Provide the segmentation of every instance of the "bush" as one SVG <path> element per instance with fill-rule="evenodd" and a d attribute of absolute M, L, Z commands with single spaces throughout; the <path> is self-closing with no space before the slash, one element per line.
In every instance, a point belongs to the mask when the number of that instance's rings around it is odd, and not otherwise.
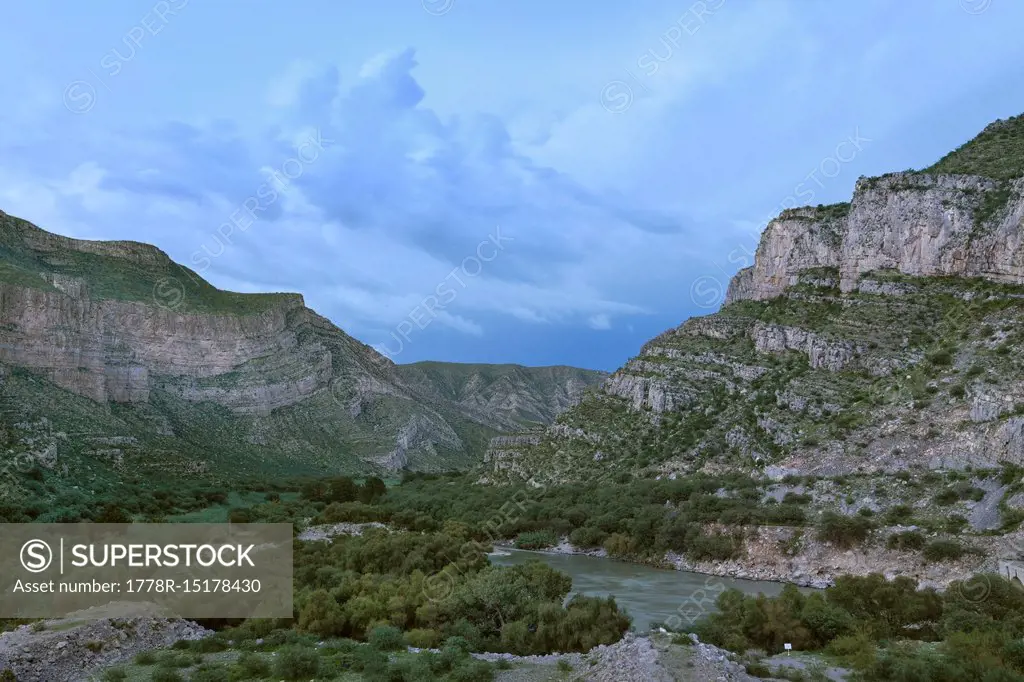
<path fill-rule="evenodd" d="M 268 677 L 271 672 L 271 668 L 268 662 L 262 657 L 252 652 L 246 651 L 239 656 L 235 663 L 235 667 L 245 676 L 240 679 L 256 679 Z"/>
<path fill-rule="evenodd" d="M 920 532 L 914 531 L 903 531 L 905 532 L 894 533 L 887 538 L 886 545 L 887 549 L 906 550 L 919 550 L 925 546 L 925 538 Z"/>
<path fill-rule="evenodd" d="M 199 663 L 203 660 L 200 656 L 179 651 L 173 651 L 165 653 L 159 657 L 158 662 L 159 667 L 168 669 L 179 668 L 186 668 Z"/>
<path fill-rule="evenodd" d="M 955 541 L 947 540 L 938 540 L 930 542 L 926 545 L 923 551 L 924 558 L 930 561 L 940 561 L 957 559 L 964 555 L 968 551 L 964 547 Z"/>
<path fill-rule="evenodd" d="M 596 527 L 592 526 L 585 526 L 576 529 L 571 532 L 569 536 L 570 543 L 575 546 L 584 548 L 597 547 L 601 546 L 604 541 L 607 537 L 607 533 Z"/>
<path fill-rule="evenodd" d="M 156 655 L 150 651 L 145 651 L 138 654 L 134 657 L 134 664 L 141 666 L 145 666 L 154 665 L 157 661 Z"/>
<path fill-rule="evenodd" d="M 183 682 L 183 678 L 176 670 L 168 668 L 156 668 L 151 674 L 150 678 L 151 682 Z"/>
<path fill-rule="evenodd" d="M 535 550 L 547 548 L 557 544 L 558 540 L 554 533 L 549 530 L 540 530 L 520 533 L 515 542 L 516 547 L 522 549 L 530 549 Z"/>
<path fill-rule="evenodd" d="M 436 648 L 440 641 L 441 636 L 440 633 L 433 629 L 415 628 L 404 633 L 405 640 L 409 646 L 422 649 L 429 649 Z"/>
<path fill-rule="evenodd" d="M 823 513 L 818 525 L 817 532 L 819 540 L 830 543 L 841 548 L 850 548 L 863 542 L 867 539 L 869 533 L 873 526 L 870 520 L 862 516 L 852 517 L 829 511 Z"/>
<path fill-rule="evenodd" d="M 388 625 L 374 627 L 368 634 L 367 641 L 373 647 L 381 651 L 397 651 L 402 650 L 406 647 L 402 631 L 395 627 Z"/>
<path fill-rule="evenodd" d="M 887 525 L 895 525 L 907 522 L 913 517 L 913 510 L 910 506 L 903 504 L 892 506 L 884 513 L 884 520 Z"/>
<path fill-rule="evenodd" d="M 722 561 L 734 558 L 740 554 L 742 543 L 736 538 L 730 536 L 718 534 L 700 535 L 691 540 L 686 550 L 686 555 L 690 558 L 697 561 L 703 560 Z"/>
<path fill-rule="evenodd" d="M 274 663 L 273 670 L 275 676 L 290 681 L 311 679 L 318 674 L 320 666 L 320 659 L 318 654 L 315 650 L 296 645 L 288 645 L 278 650 L 276 659 Z"/>
<path fill-rule="evenodd" d="M 226 666 L 222 664 L 218 664 L 204 663 L 190 675 L 189 682 L 223 682 L 229 679 L 230 673 L 230 669 Z"/>
<path fill-rule="evenodd" d="M 126 671 L 122 668 L 111 668 L 105 671 L 102 676 L 102 680 L 105 682 L 122 682 L 127 679 L 128 676 Z"/>

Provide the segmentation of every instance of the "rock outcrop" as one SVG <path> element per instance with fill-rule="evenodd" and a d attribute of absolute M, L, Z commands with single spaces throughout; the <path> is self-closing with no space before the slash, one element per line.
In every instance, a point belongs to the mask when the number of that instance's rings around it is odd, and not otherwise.
<path fill-rule="evenodd" d="M 505 447 L 484 480 L 507 480 L 512 474 L 563 479 L 627 472 L 639 475 L 679 475 L 688 472 L 742 471 L 757 475 L 882 476 L 901 470 L 992 468 L 1006 462 L 1024 465 L 1024 371 L 1013 357 L 1024 337 L 1024 120 L 1023 116 L 991 125 L 971 141 L 922 172 L 909 171 L 858 180 L 850 203 L 785 210 L 765 228 L 753 265 L 738 272 L 731 282 L 724 307 L 713 315 L 691 319 L 651 340 L 595 393 L 561 415 L 537 443 Z"/>
<path fill-rule="evenodd" d="M 907 275 L 981 277 L 997 282 L 1024 283 L 1024 229 L 1024 178 L 1002 183 L 980 176 L 897 173 L 876 178 L 861 178 L 857 182 L 851 204 L 827 207 L 794 209 L 785 212 L 767 226 L 755 256 L 755 265 L 738 273 L 729 286 L 726 302 L 772 299 L 797 283 L 801 273 L 818 268 L 830 268 L 838 271 L 838 285 L 843 292 L 856 290 L 862 274 L 880 270 L 894 270 Z"/>
<path fill-rule="evenodd" d="M 605 375 L 587 370 L 431 363 L 400 367 L 307 308 L 299 294 L 237 294 L 216 289 L 154 247 L 134 242 L 93 242 L 57 236 L 0 211 L 0 367 L 29 372 L 45 383 L 7 371 L 0 398 L 19 421 L 46 416 L 58 424 L 75 422 L 75 432 L 88 423 L 90 438 L 123 438 L 132 444 L 119 448 L 95 448 L 85 439 L 72 438 L 65 449 L 120 468 L 138 465 L 148 449 L 183 455 L 182 470 L 209 470 L 205 460 L 252 458 L 258 461 L 290 459 L 297 468 L 361 471 L 460 467 L 481 459 L 489 436 L 535 424 L 547 424 Z M 60 389 L 86 400 L 75 405 L 53 392 Z M 31 405 L 55 405 L 56 414 L 32 412 Z M 452 393 L 453 376 L 462 382 Z"/>

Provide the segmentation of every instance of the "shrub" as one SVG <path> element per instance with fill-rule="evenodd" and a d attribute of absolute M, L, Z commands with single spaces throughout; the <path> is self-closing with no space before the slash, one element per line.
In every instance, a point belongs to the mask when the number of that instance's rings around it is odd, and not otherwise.
<path fill-rule="evenodd" d="M 887 538 L 886 545 L 887 549 L 906 550 L 917 550 L 922 549 L 925 545 L 925 538 L 920 532 L 914 531 L 903 531 L 905 532 L 894 533 Z"/>
<path fill-rule="evenodd" d="M 892 525 L 903 523 L 910 520 L 913 515 L 913 510 L 910 506 L 903 504 L 892 506 L 884 513 L 884 519 L 887 524 Z"/>
<path fill-rule="evenodd" d="M 273 670 L 275 676 L 290 681 L 311 679 L 318 674 L 320 666 L 320 659 L 317 651 L 297 645 L 288 645 L 278 650 Z"/>
<path fill-rule="evenodd" d="M 964 555 L 967 551 L 964 547 L 955 541 L 947 540 L 936 540 L 929 543 L 924 547 L 923 554 L 924 558 L 930 561 L 940 561 L 957 559 Z"/>
<path fill-rule="evenodd" d="M 558 541 L 553 532 L 549 530 L 542 530 L 520 533 L 515 542 L 515 547 L 523 549 L 542 549 L 556 545 Z"/>
<path fill-rule="evenodd" d="M 375 627 L 368 633 L 367 641 L 370 645 L 381 651 L 398 651 L 405 648 L 405 641 L 401 630 L 393 626 L 387 625 Z"/>
<path fill-rule="evenodd" d="M 194 655 L 178 651 L 164 653 L 159 659 L 158 662 L 159 667 L 168 669 L 181 668 L 187 668 L 202 661 L 201 656 Z"/>
<path fill-rule="evenodd" d="M 204 663 L 196 671 L 192 672 L 189 678 L 189 682 L 223 682 L 229 679 L 230 673 L 229 668 L 222 664 L 218 664 Z"/>
<path fill-rule="evenodd" d="M 866 540 L 872 527 L 871 521 L 864 517 L 858 517 L 847 516 L 828 511 L 823 513 L 818 525 L 817 532 L 819 540 L 831 543 L 838 547 L 849 548 L 861 543 Z"/>
<path fill-rule="evenodd" d="M 245 676 L 241 679 L 256 679 L 270 676 L 271 670 L 269 663 L 260 656 L 252 652 L 246 651 L 241 654 L 235 662 L 235 667 Z"/>
<path fill-rule="evenodd" d="M 145 651 L 138 654 L 134 657 L 134 664 L 141 666 L 147 666 L 155 664 L 157 661 L 156 655 L 150 651 Z"/>
<path fill-rule="evenodd" d="M 603 542 L 603 547 L 609 555 L 621 557 L 631 555 L 635 550 L 635 543 L 629 536 L 619 533 L 613 533 Z"/>
<path fill-rule="evenodd" d="M 102 678 L 104 682 L 122 682 L 127 679 L 128 676 L 126 671 L 122 668 L 111 668 L 105 671 L 104 672 Z"/>
<path fill-rule="evenodd" d="M 700 535 L 691 540 L 686 550 L 686 555 L 693 560 L 705 560 L 722 561 L 734 558 L 739 555 L 742 545 L 738 539 L 730 536 L 718 534 Z"/>
<path fill-rule="evenodd" d="M 569 539 L 574 546 L 587 548 L 592 547 L 599 547 L 607 537 L 607 533 L 596 527 L 592 526 L 585 526 L 576 529 L 571 532 Z"/>
<path fill-rule="evenodd" d="M 229 647 L 225 641 L 219 637 L 205 637 L 201 639 L 192 641 L 190 649 L 202 653 L 215 653 L 227 650 Z"/>
<path fill-rule="evenodd" d="M 441 637 L 440 633 L 433 629 L 415 628 L 404 633 L 405 640 L 409 646 L 422 649 L 427 649 L 436 648 L 439 642 Z"/>
<path fill-rule="evenodd" d="M 151 674 L 150 678 L 151 682 L 183 682 L 183 678 L 176 670 L 168 668 L 156 668 Z"/>

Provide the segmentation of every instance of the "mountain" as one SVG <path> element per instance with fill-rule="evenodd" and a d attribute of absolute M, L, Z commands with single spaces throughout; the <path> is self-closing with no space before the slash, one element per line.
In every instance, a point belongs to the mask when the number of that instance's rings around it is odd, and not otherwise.
<path fill-rule="evenodd" d="M 752 266 L 739 271 L 730 283 L 725 304 L 716 314 L 693 318 L 649 341 L 594 394 L 563 414 L 541 434 L 497 441 L 481 474 L 484 480 L 501 481 L 541 474 L 565 481 L 609 474 L 674 475 L 690 472 L 738 471 L 776 479 L 789 475 L 882 475 L 905 470 L 964 469 L 1024 463 L 1024 366 L 1019 353 L 1024 327 L 1024 115 L 990 124 L 978 136 L 927 169 L 858 179 L 850 203 L 785 210 L 764 231 Z"/>
<path fill-rule="evenodd" d="M 0 441 L 9 456 L 28 454 L 47 466 L 65 471 L 93 471 L 97 477 L 124 471 L 178 474 L 202 472 L 275 474 L 289 472 L 377 473 L 406 468 L 432 470 L 458 468 L 479 460 L 490 437 L 507 430 L 546 423 L 604 377 L 605 373 L 561 367 L 541 368 L 433 363 L 398 366 L 305 306 L 299 294 L 241 294 L 219 290 L 151 245 L 124 241 L 81 241 L 52 234 L 0 211 Z"/>

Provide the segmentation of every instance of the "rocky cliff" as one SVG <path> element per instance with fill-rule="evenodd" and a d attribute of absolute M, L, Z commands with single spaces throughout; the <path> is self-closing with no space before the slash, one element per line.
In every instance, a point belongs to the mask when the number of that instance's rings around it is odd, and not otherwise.
<path fill-rule="evenodd" d="M 304 306 L 300 294 L 237 294 L 218 290 L 156 248 L 141 243 L 82 241 L 50 234 L 22 220 L 0 213 L 0 366 L 4 376 L 0 406 L 9 423 L 32 424 L 45 417 L 50 432 L 74 436 L 49 439 L 81 457 L 114 461 L 120 466 L 157 466 L 180 460 L 192 470 L 256 461 L 273 468 L 367 471 L 384 469 L 460 467 L 480 458 L 490 435 L 550 420 L 604 374 L 577 369 L 445 365 L 399 367 Z M 121 447 L 93 447 L 114 439 Z M 456 375 L 462 382 L 453 393 L 451 379 Z M 46 440 L 47 433 L 27 437 Z"/>
<path fill-rule="evenodd" d="M 497 482 L 533 477 L 566 481 L 607 476 L 675 477 L 694 472 L 748 474 L 765 481 L 827 481 L 828 493 L 809 485 L 806 495 L 813 510 L 852 514 L 868 502 L 867 515 L 908 507 L 938 528 L 947 519 L 961 519 L 970 533 L 1014 532 L 1024 517 L 1018 497 L 1024 486 L 1024 365 L 1019 356 L 1024 330 L 1024 116 L 998 122 L 930 168 L 858 180 L 850 203 L 787 210 L 766 227 L 752 266 L 736 273 L 721 311 L 691 320 L 652 339 L 596 392 L 558 417 L 556 423 L 519 441 L 509 438 L 491 448 L 479 480 Z M 970 488 L 986 500 L 978 511 L 933 504 L 946 481 L 987 471 Z M 819 576 L 837 569 L 806 553 L 787 561 Z M 747 571 L 763 565 L 751 557 L 741 561 Z M 900 479 L 916 485 L 900 489 Z"/>
<path fill-rule="evenodd" d="M 752 265 L 734 276 L 723 309 L 714 315 L 692 319 L 654 339 L 603 384 L 602 391 L 563 414 L 538 442 L 513 451 L 504 446 L 494 465 L 554 471 L 565 477 L 609 467 L 656 474 L 729 467 L 776 476 L 789 472 L 834 475 L 873 471 L 1024 463 L 1024 373 L 1014 351 L 1024 327 L 1024 116 L 993 123 L 975 138 L 927 169 L 859 179 L 850 203 L 786 210 L 766 227 Z"/>

